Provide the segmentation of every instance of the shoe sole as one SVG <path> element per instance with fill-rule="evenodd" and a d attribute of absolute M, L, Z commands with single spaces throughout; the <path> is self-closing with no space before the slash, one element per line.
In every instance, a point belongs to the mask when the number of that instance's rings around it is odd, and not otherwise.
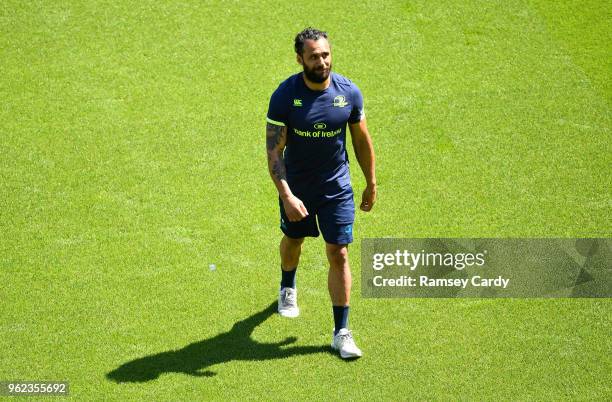
<path fill-rule="evenodd" d="M 339 353 L 341 358 L 344 359 L 356 359 L 362 357 L 363 353 L 357 354 L 344 354 L 335 347 L 333 343 L 331 345 L 332 350 L 340 352 Z"/>
<path fill-rule="evenodd" d="M 278 312 L 282 317 L 291 318 L 295 318 L 299 316 L 299 309 L 295 312 L 291 312 L 282 310 L 278 310 Z"/>

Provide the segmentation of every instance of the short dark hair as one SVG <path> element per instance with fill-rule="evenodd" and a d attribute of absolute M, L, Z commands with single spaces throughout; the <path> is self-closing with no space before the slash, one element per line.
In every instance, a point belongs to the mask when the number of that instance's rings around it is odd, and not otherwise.
<path fill-rule="evenodd" d="M 316 41 L 322 38 L 328 39 L 327 32 L 323 31 L 310 27 L 308 27 L 296 35 L 295 40 L 295 52 L 300 55 L 304 54 L 303 53 L 304 44 L 306 40 L 312 40 Z"/>

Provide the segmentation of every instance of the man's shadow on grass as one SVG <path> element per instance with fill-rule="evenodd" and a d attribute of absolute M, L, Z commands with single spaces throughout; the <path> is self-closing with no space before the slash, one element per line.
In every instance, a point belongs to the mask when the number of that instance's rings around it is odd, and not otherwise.
<path fill-rule="evenodd" d="M 251 335 L 255 328 L 276 312 L 276 301 L 263 310 L 249 317 L 234 324 L 229 332 L 222 333 L 212 338 L 190 344 L 179 350 L 173 350 L 152 355 L 133 360 L 123 364 L 105 375 L 110 380 L 118 383 L 131 382 L 147 382 L 158 378 L 163 373 L 180 373 L 200 377 L 210 377 L 217 374 L 205 368 L 234 360 L 257 361 L 285 358 L 291 356 L 329 352 L 331 348 L 324 346 L 304 346 L 282 347 L 297 341 L 296 337 L 289 337 L 282 341 L 275 343 L 261 343 L 252 339 Z"/>

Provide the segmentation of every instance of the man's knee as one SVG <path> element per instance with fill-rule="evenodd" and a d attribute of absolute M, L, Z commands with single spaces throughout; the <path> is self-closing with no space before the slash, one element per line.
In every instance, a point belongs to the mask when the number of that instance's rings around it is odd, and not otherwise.
<path fill-rule="evenodd" d="M 327 243 L 326 246 L 326 251 L 329 262 L 332 267 L 342 267 L 348 264 L 348 249 L 347 245 L 339 245 Z"/>
<path fill-rule="evenodd" d="M 288 246 L 293 248 L 300 247 L 304 241 L 304 238 L 291 238 L 285 235 L 284 234 L 283 240 Z"/>

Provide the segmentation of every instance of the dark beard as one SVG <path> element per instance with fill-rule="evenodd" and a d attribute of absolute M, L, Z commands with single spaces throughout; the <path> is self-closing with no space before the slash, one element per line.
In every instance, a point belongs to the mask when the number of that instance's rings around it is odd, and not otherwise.
<path fill-rule="evenodd" d="M 322 83 L 326 81 L 331 73 L 332 66 L 330 63 L 329 70 L 327 71 L 316 70 L 314 69 L 310 69 L 305 65 L 303 65 L 303 68 L 304 74 L 308 80 L 314 83 Z"/>

